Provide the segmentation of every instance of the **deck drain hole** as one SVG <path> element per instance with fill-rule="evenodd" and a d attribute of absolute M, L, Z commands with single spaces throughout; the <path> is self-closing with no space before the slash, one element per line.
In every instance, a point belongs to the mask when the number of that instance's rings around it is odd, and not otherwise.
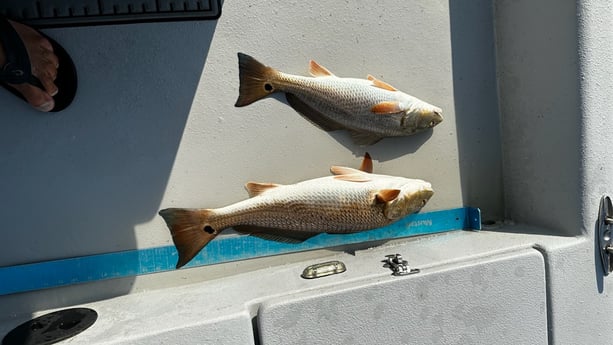
<path fill-rule="evenodd" d="M 2 340 L 2 345 L 40 345 L 53 344 L 65 339 L 72 337 L 90 327 L 96 320 L 98 315 L 93 309 L 85 308 L 72 308 L 58 311 L 40 316 L 24 323 L 11 330 Z"/>

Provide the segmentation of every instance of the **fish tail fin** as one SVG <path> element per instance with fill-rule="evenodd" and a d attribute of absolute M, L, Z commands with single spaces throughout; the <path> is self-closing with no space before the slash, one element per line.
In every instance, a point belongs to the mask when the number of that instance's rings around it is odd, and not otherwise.
<path fill-rule="evenodd" d="M 220 230 L 214 228 L 210 223 L 210 219 L 213 214 L 212 210 L 201 210 L 173 208 L 170 208 L 159 211 L 159 215 L 163 217 L 171 233 L 173 241 L 178 252 L 179 258 L 176 267 L 177 269 L 186 264 L 213 239 L 220 233 Z"/>
<path fill-rule="evenodd" d="M 240 81 L 239 92 L 239 96 L 235 104 L 236 107 L 240 107 L 248 105 L 277 91 L 274 83 L 279 72 L 273 68 L 264 65 L 252 57 L 242 53 L 238 53 L 239 65 L 239 77 Z"/>

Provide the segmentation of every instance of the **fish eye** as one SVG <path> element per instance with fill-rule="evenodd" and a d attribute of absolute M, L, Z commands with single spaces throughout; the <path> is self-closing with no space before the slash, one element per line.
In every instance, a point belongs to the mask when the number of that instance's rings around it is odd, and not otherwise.
<path fill-rule="evenodd" d="M 264 85 L 264 89 L 269 92 L 273 91 L 273 86 L 269 83 L 265 83 Z"/>

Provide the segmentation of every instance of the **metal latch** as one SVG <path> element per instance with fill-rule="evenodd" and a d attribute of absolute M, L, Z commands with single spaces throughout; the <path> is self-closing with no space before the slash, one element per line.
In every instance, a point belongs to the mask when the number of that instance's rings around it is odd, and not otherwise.
<path fill-rule="evenodd" d="M 408 261 L 404 260 L 400 254 L 392 254 L 390 255 L 386 255 L 386 260 L 383 260 L 384 264 L 384 267 L 390 268 L 393 272 L 392 275 L 396 276 L 400 276 L 418 273 L 421 270 L 417 269 L 411 269 L 408 265 Z"/>
<path fill-rule="evenodd" d="M 600 254 L 605 276 L 613 271 L 613 232 L 612 234 L 613 226 L 613 206 L 611 200 L 608 196 L 603 196 L 601 199 L 598 220 L 597 226 L 598 230 Z"/>

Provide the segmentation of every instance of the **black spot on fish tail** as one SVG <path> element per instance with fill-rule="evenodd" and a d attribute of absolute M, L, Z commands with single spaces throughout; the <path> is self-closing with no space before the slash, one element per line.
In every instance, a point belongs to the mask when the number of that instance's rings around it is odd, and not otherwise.
<path fill-rule="evenodd" d="M 235 104 L 236 107 L 240 107 L 248 105 L 271 94 L 276 91 L 273 84 L 277 77 L 278 73 L 275 69 L 264 65 L 248 55 L 242 53 L 238 53 L 239 65 L 239 78 L 240 82 L 239 89 L 239 96 Z"/>
<path fill-rule="evenodd" d="M 201 250 L 212 240 L 217 236 L 219 232 L 209 225 L 209 219 L 212 214 L 211 210 L 194 210 L 186 209 L 170 208 L 159 211 L 159 215 L 163 217 L 171 233 L 173 241 L 180 257 L 175 268 L 179 268 L 186 264 Z"/>

